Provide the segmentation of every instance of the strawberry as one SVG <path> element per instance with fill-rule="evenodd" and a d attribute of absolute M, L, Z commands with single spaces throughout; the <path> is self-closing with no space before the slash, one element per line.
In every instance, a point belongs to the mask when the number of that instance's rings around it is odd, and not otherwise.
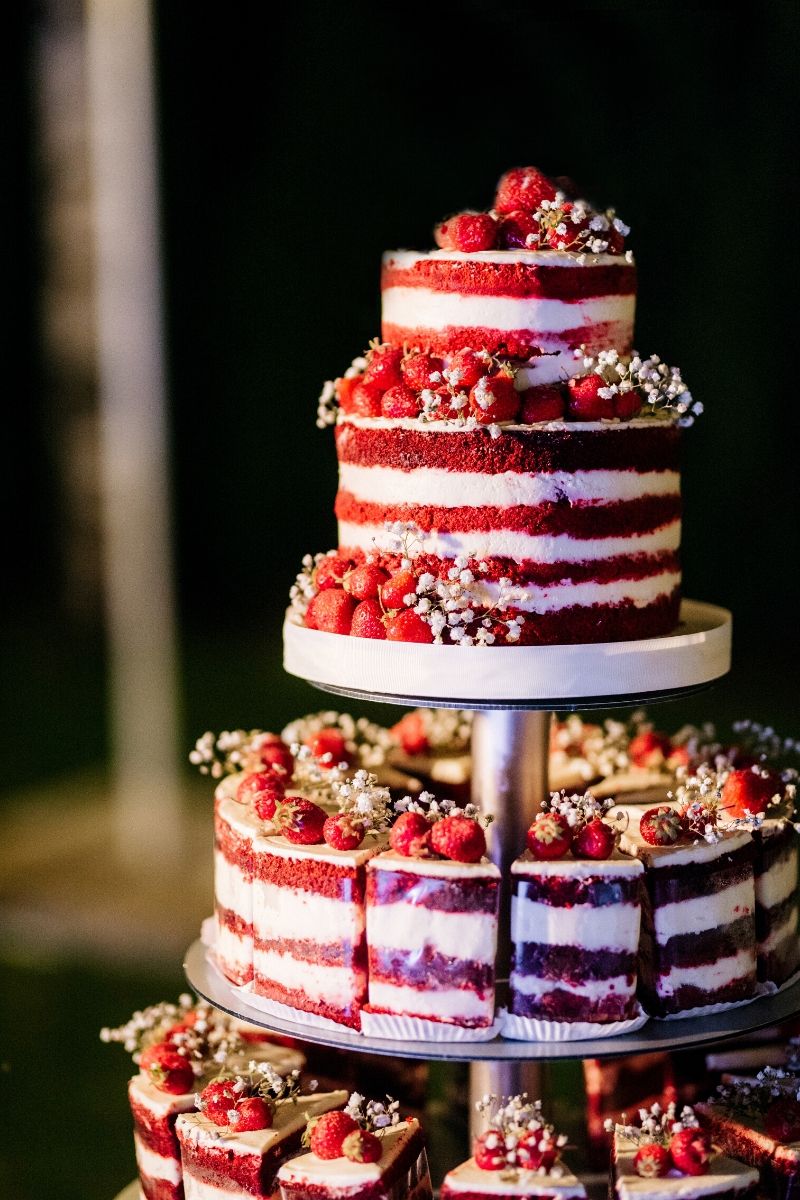
<path fill-rule="evenodd" d="M 351 565 L 348 559 L 331 553 L 321 560 L 313 572 L 313 581 L 318 591 L 322 591 L 331 588 L 342 586 Z"/>
<path fill-rule="evenodd" d="M 447 234 L 451 248 L 464 253 L 470 253 L 493 249 L 497 243 L 497 223 L 489 213 L 464 212 L 453 216 L 447 223 Z"/>
<path fill-rule="evenodd" d="M 783 793 L 783 784 L 778 775 L 759 766 L 734 769 L 730 772 L 722 788 L 720 807 L 725 811 L 727 817 L 744 818 L 751 815 L 765 812 L 774 795 Z"/>
<path fill-rule="evenodd" d="M 647 1143 L 641 1145 L 634 1156 L 633 1163 L 636 1173 L 645 1178 L 661 1177 L 667 1174 L 671 1164 L 670 1153 L 666 1146 L 656 1143 Z"/>
<path fill-rule="evenodd" d="M 345 1136 L 342 1143 L 342 1151 L 345 1158 L 351 1161 L 359 1163 L 374 1163 L 379 1161 L 382 1155 L 382 1147 L 381 1140 L 372 1132 L 358 1128 Z"/>
<path fill-rule="evenodd" d="M 445 221 L 438 224 L 434 227 L 434 237 L 437 247 L 444 249 L 454 249 L 454 244 L 451 233 L 449 221 Z"/>
<path fill-rule="evenodd" d="M 642 816 L 640 820 L 640 834 L 647 843 L 654 846 L 664 846 L 671 845 L 677 842 L 683 833 L 683 824 L 679 813 L 665 805 L 649 809 Z"/>
<path fill-rule="evenodd" d="M 458 862 L 471 863 L 480 862 L 486 851 L 486 838 L 483 830 L 476 820 L 459 814 L 453 814 L 445 817 L 434 824 L 431 831 L 431 845 L 435 852 L 446 858 Z"/>
<path fill-rule="evenodd" d="M 383 394 L 381 401 L 381 415 L 386 418 L 394 419 L 411 418 L 418 416 L 422 409 L 422 404 L 418 394 L 405 384 L 401 383 L 390 388 Z"/>
<path fill-rule="evenodd" d="M 574 856 L 598 860 L 608 859 L 613 852 L 615 845 L 615 837 L 613 829 L 600 818 L 596 817 L 580 828 L 574 836 L 571 849 Z"/>
<path fill-rule="evenodd" d="M 672 1135 L 669 1145 L 669 1150 L 674 1166 L 685 1175 L 698 1176 L 708 1172 L 711 1153 L 711 1141 L 709 1135 L 704 1131 L 697 1128 L 685 1128 Z"/>
<path fill-rule="evenodd" d="M 285 792 L 285 784 L 279 773 L 272 771 L 258 772 L 247 775 L 238 786 L 236 794 L 237 800 L 245 804 L 252 803 L 259 818 L 263 820 L 271 820 L 275 812 L 276 804 L 284 798 Z"/>
<path fill-rule="evenodd" d="M 363 824 L 353 819 L 349 814 L 341 813 L 327 817 L 323 827 L 323 835 L 325 843 L 337 850 L 348 851 L 357 849 L 363 841 L 365 832 Z"/>
<path fill-rule="evenodd" d="M 567 853 L 572 841 L 572 832 L 566 818 L 559 813 L 545 812 L 537 814 L 526 834 L 526 844 L 531 854 L 538 860 L 553 860 L 561 858 Z"/>
<path fill-rule="evenodd" d="M 565 414 L 566 400 L 564 389 L 558 385 L 542 385 L 530 388 L 521 393 L 522 405 L 520 419 L 521 423 L 528 424 L 563 419 Z"/>
<path fill-rule="evenodd" d="M 772 1102 L 766 1110 L 764 1117 L 764 1129 L 768 1136 L 783 1144 L 787 1144 L 800 1141 L 800 1104 L 797 1100 L 790 1097 L 782 1097 Z"/>
<path fill-rule="evenodd" d="M 386 636 L 383 611 L 377 599 L 368 599 L 359 603 L 354 612 L 350 631 L 351 636 L 371 638 L 377 640 L 384 640 Z"/>
<path fill-rule="evenodd" d="M 388 609 L 402 609 L 406 604 L 405 597 L 415 593 L 417 580 L 412 570 L 408 569 L 403 569 L 390 576 L 380 589 L 380 597 L 384 606 Z"/>
<path fill-rule="evenodd" d="M 343 1156 L 343 1141 L 350 1134 L 359 1129 L 356 1121 L 348 1113 L 339 1110 L 323 1114 L 309 1124 L 310 1135 L 309 1140 L 310 1150 L 318 1157 L 325 1160 L 332 1160 Z"/>
<path fill-rule="evenodd" d="M 276 807 L 276 816 L 280 831 L 286 839 L 294 844 L 307 845 L 321 844 L 324 840 L 323 831 L 327 815 L 320 806 L 305 798 L 293 796 Z"/>
<path fill-rule="evenodd" d="M 382 393 L 391 388 L 402 384 L 401 363 L 403 355 L 403 350 L 388 343 L 384 343 L 368 351 L 367 364 L 362 378 L 364 383 L 376 389 Z"/>
<path fill-rule="evenodd" d="M 486 376 L 491 366 L 491 359 L 487 352 L 474 351 L 469 349 L 463 349 L 454 354 L 447 368 L 447 378 L 450 384 L 457 388 L 469 391 L 482 378 Z"/>
<path fill-rule="evenodd" d="M 628 757 L 635 766 L 643 768 L 650 768 L 659 766 L 672 754 L 672 745 L 668 735 L 654 731 L 650 731 L 636 735 L 630 742 L 628 749 Z"/>
<path fill-rule="evenodd" d="M 343 413 L 347 414 L 352 412 L 352 394 L 353 390 L 362 377 L 355 376 L 351 378 L 341 377 L 335 380 L 334 384 L 336 397 L 340 408 Z"/>
<path fill-rule="evenodd" d="M 381 585 L 388 580 L 389 576 L 385 570 L 373 563 L 364 563 L 351 572 L 344 582 L 345 589 L 359 601 L 373 599 L 377 599 Z"/>
<path fill-rule="evenodd" d="M 381 413 L 381 401 L 382 391 L 373 384 L 364 381 L 363 376 L 354 386 L 350 394 L 350 413 L 355 416 L 366 417 L 379 417 Z"/>
<path fill-rule="evenodd" d="M 319 765 L 323 767 L 330 767 L 337 766 L 343 762 L 349 762 L 350 756 L 347 749 L 345 737 L 340 730 L 333 728 L 325 728 L 309 735 L 306 739 L 305 743 L 316 759 L 320 760 Z"/>
<path fill-rule="evenodd" d="M 433 634 L 430 627 L 422 618 L 411 609 L 405 609 L 387 621 L 386 628 L 386 640 L 429 644 L 433 642 Z"/>
<path fill-rule="evenodd" d="M 571 378 L 568 382 L 568 399 L 567 404 L 569 415 L 574 419 L 584 421 L 595 421 L 605 418 L 613 418 L 614 414 L 613 397 L 605 398 L 599 395 L 600 390 L 608 387 L 602 376 L 593 373 L 588 375 Z"/>
<path fill-rule="evenodd" d="M 635 388 L 624 392 L 620 391 L 613 398 L 614 416 L 622 420 L 629 420 L 638 415 L 642 408 L 642 401 L 639 393 Z"/>
<path fill-rule="evenodd" d="M 262 764 L 278 776 L 291 777 L 294 770 L 294 758 L 289 748 L 279 739 L 268 741 L 262 741 L 258 749 L 258 756 Z"/>
<path fill-rule="evenodd" d="M 170 1039 L 170 1031 L 168 1031 L 163 1040 L 145 1047 L 141 1052 L 139 1058 L 139 1067 L 141 1072 L 146 1073 L 150 1071 L 151 1067 L 157 1066 L 162 1055 L 167 1052 L 174 1052 L 174 1046 Z"/>
<path fill-rule="evenodd" d="M 229 1113 L 235 1108 L 238 1097 L 232 1080 L 219 1080 L 208 1084 L 200 1094 L 200 1106 L 203 1113 L 213 1122 L 218 1125 L 225 1126 L 230 1124 Z"/>
<path fill-rule="evenodd" d="M 543 200 L 554 200 L 556 193 L 556 188 L 551 180 L 535 167 L 518 167 L 507 171 L 498 181 L 493 208 L 502 213 L 512 213 L 518 210 L 533 212 L 539 208 Z"/>
<path fill-rule="evenodd" d="M 395 822 L 390 831 L 389 843 L 392 850 L 406 857 L 424 857 L 429 848 L 432 827 L 426 817 L 421 813 L 411 811 L 402 813 Z"/>
<path fill-rule="evenodd" d="M 539 224 L 530 213 L 521 210 L 517 210 L 502 217 L 499 223 L 499 230 L 498 234 L 500 245 L 505 248 L 534 250 L 538 247 L 540 230 Z"/>
<path fill-rule="evenodd" d="M 409 712 L 404 715 L 399 722 L 394 725 L 390 731 L 400 742 L 402 748 L 408 755 L 418 755 L 427 753 L 430 749 L 423 715 L 418 712 Z"/>
<path fill-rule="evenodd" d="M 401 365 L 401 370 L 404 382 L 410 388 L 417 392 L 427 389 L 435 390 L 441 387 L 443 383 L 442 372 L 444 368 L 443 359 L 427 353 L 413 351 L 405 357 Z"/>
<path fill-rule="evenodd" d="M 547 1172 L 554 1166 L 558 1158 L 558 1148 L 552 1139 L 543 1139 L 541 1130 L 529 1130 L 521 1133 L 517 1147 L 517 1161 L 520 1167 L 527 1170 L 542 1171 Z"/>
<path fill-rule="evenodd" d="M 229 1121 L 230 1126 L 238 1133 L 261 1130 L 271 1128 L 273 1123 L 273 1115 L 272 1110 L 265 1100 L 259 1096 L 250 1096 L 242 1099 L 237 1102 Z"/>
<path fill-rule="evenodd" d="M 341 588 L 330 588 L 318 593 L 311 601 L 306 612 L 306 626 L 312 629 L 341 634 L 349 634 L 352 621 L 352 617 L 356 604 L 355 600 Z"/>
<path fill-rule="evenodd" d="M 470 410 L 479 423 L 489 424 L 497 422 L 514 420 L 520 411 L 520 394 L 515 390 L 513 377 L 509 374 L 500 373 L 494 376 L 482 377 L 469 393 Z"/>
<path fill-rule="evenodd" d="M 506 1166 L 506 1153 L 503 1135 L 496 1129 L 488 1129 L 475 1139 L 473 1147 L 473 1152 L 476 1164 L 481 1170 L 500 1170 Z"/>
<path fill-rule="evenodd" d="M 151 1080 L 158 1089 L 169 1094 L 180 1095 L 193 1091 L 195 1084 L 195 1076 L 190 1062 L 185 1057 L 167 1044 L 158 1054 L 156 1061 L 151 1061 L 147 1072 Z"/>

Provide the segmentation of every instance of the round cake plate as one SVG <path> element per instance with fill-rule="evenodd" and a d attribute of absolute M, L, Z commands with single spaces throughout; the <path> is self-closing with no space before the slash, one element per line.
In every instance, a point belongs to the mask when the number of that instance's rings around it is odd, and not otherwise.
<path fill-rule="evenodd" d="M 632 641 L 566 645 L 464 648 L 457 646 L 423 646 L 343 636 L 301 627 L 287 618 L 284 627 L 284 666 L 289 674 L 300 676 L 325 691 L 357 698 L 408 705 L 478 710 L 517 709 L 559 710 L 620 706 L 671 699 L 709 686 L 730 670 L 732 617 L 727 610 L 697 601 L 683 600 L 677 630 L 666 636 Z"/>
<path fill-rule="evenodd" d="M 518 1062 L 560 1059 L 608 1058 L 711 1045 L 785 1021 L 800 1012 L 800 981 L 779 992 L 756 999 L 751 1003 L 713 1014 L 679 1020 L 652 1020 L 635 1032 L 614 1037 L 575 1041 L 524 1042 L 499 1038 L 488 1042 L 431 1042 L 369 1038 L 346 1030 L 338 1031 L 278 1019 L 245 1005 L 232 986 L 207 959 L 207 948 L 198 940 L 188 949 L 184 966 L 187 980 L 194 991 L 219 1009 L 275 1034 L 342 1050 L 424 1060 L 480 1062 Z"/>

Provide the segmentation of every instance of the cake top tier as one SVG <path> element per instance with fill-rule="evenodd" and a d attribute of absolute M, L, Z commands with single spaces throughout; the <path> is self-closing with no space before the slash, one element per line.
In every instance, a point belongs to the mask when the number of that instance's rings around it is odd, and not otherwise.
<path fill-rule="evenodd" d="M 724 1194 L 735 1194 L 753 1187 L 758 1183 L 758 1173 L 744 1163 L 714 1152 L 709 1160 L 707 1174 L 685 1174 L 672 1168 L 662 1177 L 641 1176 L 633 1164 L 638 1148 L 637 1144 L 618 1134 L 615 1138 L 616 1188 L 619 1200 L 678 1200 L 688 1200 L 707 1195 Z"/>

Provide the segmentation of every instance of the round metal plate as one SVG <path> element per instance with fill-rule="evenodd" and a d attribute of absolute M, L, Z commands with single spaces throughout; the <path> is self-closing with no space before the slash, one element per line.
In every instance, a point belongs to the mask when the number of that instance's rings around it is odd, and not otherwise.
<path fill-rule="evenodd" d="M 573 1042 L 523 1042 L 500 1039 L 482 1043 L 419 1042 L 368 1038 L 345 1030 L 340 1032 L 277 1019 L 245 1006 L 230 984 L 206 959 L 206 948 L 199 939 L 189 948 L 184 965 L 187 980 L 193 990 L 221 1010 L 280 1035 L 344 1050 L 406 1058 L 445 1061 L 514 1061 L 615 1057 L 713 1044 L 784 1021 L 800 1013 L 800 981 L 778 993 L 757 999 L 748 1005 L 701 1017 L 667 1021 L 653 1020 L 632 1034 Z"/>

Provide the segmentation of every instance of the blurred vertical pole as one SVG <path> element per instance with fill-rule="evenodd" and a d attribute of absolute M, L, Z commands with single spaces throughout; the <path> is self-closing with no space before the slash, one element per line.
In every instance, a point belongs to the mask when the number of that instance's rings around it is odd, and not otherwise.
<path fill-rule="evenodd" d="M 156 856 L 175 857 L 182 849 L 180 776 L 177 761 L 176 639 L 170 528 L 170 515 L 153 51 L 150 0 L 86 0 L 87 78 L 92 202 L 94 219 L 100 420 L 100 462 L 104 544 L 104 580 L 109 644 L 116 839 L 119 852 L 145 863 Z"/>

